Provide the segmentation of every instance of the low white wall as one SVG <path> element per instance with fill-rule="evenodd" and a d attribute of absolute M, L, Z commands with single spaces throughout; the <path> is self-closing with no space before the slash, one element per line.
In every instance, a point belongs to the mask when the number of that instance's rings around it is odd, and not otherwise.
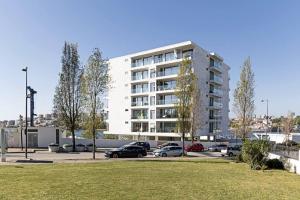
<path fill-rule="evenodd" d="M 295 173 L 300 175 L 300 151 L 299 153 L 299 159 L 297 160 L 289 158 L 284 157 L 273 153 L 269 153 L 268 158 L 271 159 L 278 159 L 282 161 L 282 163 L 283 161 L 285 166 L 290 172 Z"/>

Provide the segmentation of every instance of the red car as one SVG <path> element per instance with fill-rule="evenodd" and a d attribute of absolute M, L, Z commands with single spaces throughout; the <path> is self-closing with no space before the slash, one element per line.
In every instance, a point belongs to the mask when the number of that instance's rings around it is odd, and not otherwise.
<path fill-rule="evenodd" d="M 195 152 L 204 151 L 204 146 L 203 145 L 199 143 L 195 143 L 195 144 L 190 145 L 186 147 L 185 148 L 186 151 L 189 152 Z"/>

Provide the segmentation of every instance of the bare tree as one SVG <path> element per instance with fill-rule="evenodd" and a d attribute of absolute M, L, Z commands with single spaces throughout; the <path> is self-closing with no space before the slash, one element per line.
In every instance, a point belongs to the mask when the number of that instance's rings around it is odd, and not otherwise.
<path fill-rule="evenodd" d="M 239 132 L 242 139 L 244 141 L 246 137 L 250 130 L 250 124 L 253 118 L 253 115 L 255 107 L 254 102 L 254 83 L 255 85 L 254 74 L 251 65 L 250 58 L 248 57 L 245 61 L 243 65 L 242 70 L 240 75 L 240 79 L 234 92 L 234 110 L 237 116 L 239 123 Z"/>
<path fill-rule="evenodd" d="M 82 92 L 82 69 L 80 68 L 78 51 L 77 50 L 77 44 L 74 44 L 65 42 L 63 49 L 63 55 L 61 60 L 62 66 L 61 72 L 59 75 L 59 81 L 55 91 L 54 100 L 54 112 L 58 115 L 58 119 L 59 125 L 63 126 L 70 131 L 72 135 L 73 151 L 75 151 L 75 131 L 79 126 L 80 119 L 82 114 L 83 97 Z"/>
<path fill-rule="evenodd" d="M 295 113 L 289 112 L 288 112 L 287 116 L 283 118 L 282 122 L 283 132 L 285 135 L 285 141 L 287 147 L 290 139 L 291 132 L 293 131 L 294 122 L 294 119 Z"/>
<path fill-rule="evenodd" d="M 192 112 L 191 115 L 191 133 L 192 143 L 194 142 L 194 138 L 197 133 L 197 129 L 198 131 L 204 124 L 203 118 L 202 118 L 201 114 L 204 112 L 202 108 L 203 108 L 201 100 L 201 93 L 200 89 L 198 89 L 196 82 L 194 85 L 195 88 L 193 93 L 192 94 L 192 103 L 191 108 Z"/>
<path fill-rule="evenodd" d="M 96 129 L 100 128 L 101 122 L 103 118 L 99 116 L 103 116 L 103 111 L 102 107 L 103 103 L 101 97 L 108 88 L 109 86 L 110 78 L 108 72 L 108 66 L 102 58 L 101 52 L 96 48 L 91 56 L 89 57 L 87 65 L 85 68 L 84 77 L 84 92 L 86 96 L 85 101 L 85 108 L 88 113 L 87 122 L 88 126 L 86 127 L 92 132 L 93 138 L 93 159 L 95 159 L 96 143 L 95 145 L 96 133 Z"/>

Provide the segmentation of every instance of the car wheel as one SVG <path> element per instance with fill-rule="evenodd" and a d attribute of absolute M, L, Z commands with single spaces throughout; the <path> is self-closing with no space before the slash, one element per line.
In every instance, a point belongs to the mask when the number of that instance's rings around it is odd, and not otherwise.
<path fill-rule="evenodd" d="M 119 157 L 118 154 L 116 154 L 116 153 L 111 156 L 114 158 L 118 158 Z"/>
<path fill-rule="evenodd" d="M 168 154 L 164 153 L 163 152 L 162 157 L 167 157 L 167 155 Z"/>
<path fill-rule="evenodd" d="M 140 152 L 137 156 L 138 158 L 142 158 L 143 156 Z"/>
<path fill-rule="evenodd" d="M 231 151 L 229 154 L 229 157 L 232 157 L 233 155 L 233 153 Z"/>

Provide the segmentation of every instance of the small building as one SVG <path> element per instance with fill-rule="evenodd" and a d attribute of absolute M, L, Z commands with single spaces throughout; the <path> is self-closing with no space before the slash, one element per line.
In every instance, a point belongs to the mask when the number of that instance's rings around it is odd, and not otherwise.
<path fill-rule="evenodd" d="M 62 132 L 60 128 L 54 127 L 28 127 L 28 147 L 31 148 L 43 148 L 47 147 L 51 143 L 56 143 L 62 145 L 61 142 L 61 138 Z M 22 142 L 21 141 L 21 129 L 19 128 L 7 128 L 5 129 L 7 136 L 7 143 L 8 147 L 15 148 L 21 147 Z M 23 147 L 25 147 L 25 129 L 24 127 L 22 131 Z"/>

